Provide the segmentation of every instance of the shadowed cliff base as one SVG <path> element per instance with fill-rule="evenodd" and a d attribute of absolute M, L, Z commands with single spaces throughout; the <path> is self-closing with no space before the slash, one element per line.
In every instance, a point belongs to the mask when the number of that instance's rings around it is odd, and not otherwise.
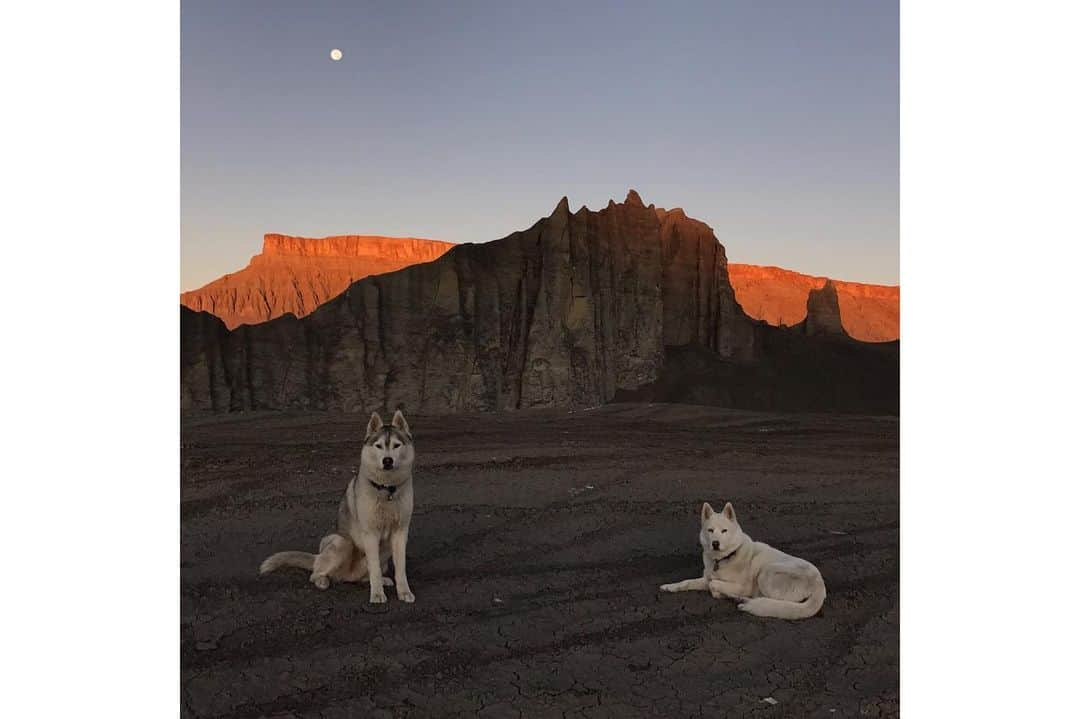
<path fill-rule="evenodd" d="M 699 345 L 665 347 L 665 361 L 657 380 L 635 390 L 618 392 L 613 401 L 680 403 L 787 412 L 838 412 L 864 414 L 898 415 L 899 342 L 864 343 L 852 339 L 841 324 L 837 289 L 830 280 L 823 287 L 810 291 L 806 305 L 805 319 L 795 327 L 759 333 L 760 351 L 754 362 L 727 360 Z"/>
<path fill-rule="evenodd" d="M 755 409 L 796 387 L 806 389 L 810 407 L 821 410 L 864 411 L 868 401 L 857 392 L 809 390 L 804 384 L 831 387 L 855 370 L 880 392 L 898 394 L 898 374 L 877 360 L 879 351 L 850 339 L 842 353 L 808 337 L 838 327 L 835 290 L 822 302 L 810 301 L 810 327 L 778 328 L 748 318 L 735 300 L 724 250 L 709 227 L 677 209 L 646 207 L 633 190 L 624 201 L 595 212 L 584 207 L 572 213 L 565 197 L 551 216 L 493 243 L 458 245 L 434 261 L 362 280 L 300 320 L 290 314 L 266 323 L 229 330 L 214 316 L 181 308 L 181 400 L 183 409 L 243 410 L 292 408 L 365 411 L 374 406 L 404 407 L 411 411 L 448 412 L 596 406 L 659 381 L 669 356 L 668 347 L 695 346 L 717 362 L 754 370 L 727 378 L 723 372 L 699 375 L 717 386 L 711 397 L 738 408 L 751 396 Z M 818 369 L 814 377 L 786 371 L 795 366 L 777 354 L 789 353 Z M 749 381 L 754 392 L 732 391 L 730 383 Z"/>
<path fill-rule="evenodd" d="M 831 337 L 803 338 L 795 342 L 788 334 L 768 334 L 765 340 L 769 345 L 762 361 L 754 363 L 728 361 L 699 346 L 667 347 L 664 365 L 657 380 L 634 390 L 619 391 L 614 402 L 682 403 L 744 409 L 795 412 L 836 412 L 877 415 L 899 415 L 899 397 L 895 383 L 888 380 L 899 375 L 899 342 L 877 343 L 869 347 L 857 342 Z"/>

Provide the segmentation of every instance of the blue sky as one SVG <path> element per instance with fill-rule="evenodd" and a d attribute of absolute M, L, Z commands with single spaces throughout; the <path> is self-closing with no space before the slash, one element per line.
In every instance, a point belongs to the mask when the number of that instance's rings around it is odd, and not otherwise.
<path fill-rule="evenodd" d="M 582 3 L 266 2 L 185 0 L 182 4 L 181 288 L 191 289 L 245 265 L 267 232 L 314 236 L 349 233 L 422 236 L 452 241 L 487 242 L 533 224 L 567 194 L 575 211 L 582 204 L 596 209 L 636 188 L 646 203 L 681 207 L 713 228 L 732 261 L 767 264 L 843 279 L 888 284 L 898 283 L 898 6 L 896 1 Z M 334 46 L 345 52 L 339 63 L 328 58 Z"/>

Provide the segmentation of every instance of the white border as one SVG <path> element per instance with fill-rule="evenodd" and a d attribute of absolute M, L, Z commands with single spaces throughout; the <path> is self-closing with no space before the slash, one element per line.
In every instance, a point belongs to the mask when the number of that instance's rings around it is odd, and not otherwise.
<path fill-rule="evenodd" d="M 129 0 L 122 2 L 39 2 L 5 6 L 0 21 L 0 65 L 5 87 L 0 171 L 3 175 L 4 336 L 2 358 L 4 427 L 0 540 L 7 556 L 2 630 L 5 662 L 0 711 L 4 716 L 176 716 L 179 706 L 179 396 L 178 392 L 179 128 L 179 4 Z"/>
<path fill-rule="evenodd" d="M 1076 623 L 1070 605 L 1078 590 L 1071 548 L 1075 546 L 1075 435 L 1077 266 L 1077 232 L 1078 192 L 1077 34 L 1080 18 L 1076 2 L 952 2 L 906 0 L 901 7 L 901 117 L 902 455 L 901 708 L 908 717 L 1066 716 L 1077 712 L 1071 689 L 1075 672 Z"/>

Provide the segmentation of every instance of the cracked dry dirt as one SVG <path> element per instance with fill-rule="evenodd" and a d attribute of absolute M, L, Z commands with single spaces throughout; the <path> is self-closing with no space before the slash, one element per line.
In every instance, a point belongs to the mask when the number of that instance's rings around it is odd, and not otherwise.
<path fill-rule="evenodd" d="M 366 415 L 276 413 L 186 417 L 182 419 L 181 694 L 184 717 L 605 716 L 898 716 L 899 485 L 898 422 L 893 418 L 757 413 L 688 406 L 612 405 L 590 411 L 540 411 L 443 417 L 408 416 L 417 439 L 416 504 L 409 546 L 409 577 L 417 602 L 369 606 L 366 585 L 338 584 L 320 592 L 295 568 L 259 578 L 256 566 L 270 552 L 287 549 L 313 550 L 336 516 L 337 504 L 357 465 Z M 799 623 L 755 618 L 705 593 L 661 594 L 659 584 L 693 577 L 702 570 L 696 536 L 701 501 L 733 501 L 747 533 L 818 564 L 830 591 L 822 615 Z"/>

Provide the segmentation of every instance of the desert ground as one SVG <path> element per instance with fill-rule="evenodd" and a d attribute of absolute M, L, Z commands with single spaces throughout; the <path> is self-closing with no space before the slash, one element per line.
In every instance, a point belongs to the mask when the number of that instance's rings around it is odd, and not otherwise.
<path fill-rule="evenodd" d="M 417 603 L 406 606 L 389 589 L 387 605 L 369 605 L 366 585 L 338 584 L 319 592 L 297 568 L 259 577 L 256 567 L 269 553 L 286 549 L 314 550 L 321 536 L 333 528 L 339 500 L 357 467 L 366 415 L 275 413 L 185 415 L 181 423 L 181 698 L 184 717 L 611 716 L 736 716 L 873 717 L 898 715 L 899 595 L 899 431 L 896 417 L 761 413 L 682 405 L 616 404 L 594 410 L 409 417 L 419 451 L 414 478 L 417 505 L 409 545 L 409 578 Z M 697 517 L 703 500 L 734 503 L 746 533 L 816 563 L 830 593 L 819 616 L 799 622 L 754 618 L 705 593 L 662 594 L 659 584 L 701 575 Z"/>

